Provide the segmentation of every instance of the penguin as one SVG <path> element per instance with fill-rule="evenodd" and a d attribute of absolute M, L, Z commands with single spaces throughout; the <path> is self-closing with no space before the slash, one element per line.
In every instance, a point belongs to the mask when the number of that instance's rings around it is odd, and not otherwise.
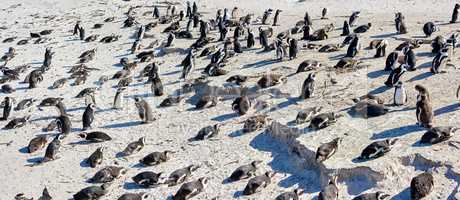
<path fill-rule="evenodd" d="M 443 36 L 438 36 L 434 38 L 431 44 L 432 48 L 432 53 L 437 54 L 440 52 L 445 45 L 447 41 L 446 40 Z"/>
<path fill-rule="evenodd" d="M 74 27 L 73 31 L 73 35 L 77 35 L 79 32 L 81 25 L 80 26 L 81 21 L 77 21 Z"/>
<path fill-rule="evenodd" d="M 333 178 L 329 180 L 329 182 L 320 192 L 318 196 L 318 200 L 338 200 L 339 191 L 337 185 L 337 177 L 333 177 Z"/>
<path fill-rule="evenodd" d="M 416 58 L 415 54 L 410 46 L 403 48 L 404 59 L 405 65 L 406 63 L 408 67 L 407 70 L 411 71 L 415 71 L 416 69 Z"/>
<path fill-rule="evenodd" d="M 63 135 L 67 135 L 71 132 L 72 126 L 71 120 L 70 120 L 69 116 L 65 115 L 60 115 L 62 116 L 57 117 L 55 121 L 57 126 L 59 130 Z"/>
<path fill-rule="evenodd" d="M 57 80 L 56 80 L 50 88 L 53 89 L 57 89 L 63 87 L 68 81 L 68 79 L 66 78 L 62 78 Z"/>
<path fill-rule="evenodd" d="M 279 195 L 274 199 L 277 200 L 299 200 L 300 198 L 301 197 L 298 197 L 304 193 L 304 191 L 300 189 L 294 189 L 293 191 L 289 192 L 285 192 Z"/>
<path fill-rule="evenodd" d="M 24 116 L 26 117 L 15 118 L 8 122 L 3 128 L 5 130 L 20 128 L 26 125 L 28 122 L 30 118 L 30 116 Z"/>
<path fill-rule="evenodd" d="M 386 55 L 386 48 L 389 44 L 387 40 L 381 40 L 377 43 L 376 48 L 376 55 L 375 53 L 374 58 L 378 58 L 383 57 Z"/>
<path fill-rule="evenodd" d="M 449 59 L 448 51 L 449 51 L 448 47 L 441 49 L 441 51 L 433 58 L 432 65 L 430 70 L 433 74 L 437 74 L 441 72 L 442 72 L 441 69 L 446 67 L 446 65 Z"/>
<path fill-rule="evenodd" d="M 354 29 L 354 33 L 363 33 L 367 32 L 371 27 L 372 25 L 373 24 L 369 23 L 365 25 L 362 25 Z"/>
<path fill-rule="evenodd" d="M 342 31 L 341 37 L 342 36 L 348 36 L 350 33 L 350 27 L 347 21 L 345 20 L 343 24 Z"/>
<path fill-rule="evenodd" d="M 399 57 L 398 52 L 394 51 L 395 52 L 392 52 L 388 55 L 386 59 L 384 71 L 391 71 L 395 69 L 396 67 L 397 62 L 398 64 L 398 59 Z"/>
<path fill-rule="evenodd" d="M 3 115 L 0 121 L 4 121 L 8 120 L 8 119 L 13 108 L 13 104 L 14 100 L 10 97 L 4 97 L 4 99 L 2 103 L 1 103 L 3 106 Z"/>
<path fill-rule="evenodd" d="M 420 174 L 413 178 L 412 179 L 410 185 L 410 194 L 411 200 L 420 200 L 424 198 L 429 195 L 432 191 L 434 187 L 434 179 L 432 174 L 428 172 L 423 172 L 425 173 Z"/>
<path fill-rule="evenodd" d="M 249 96 L 243 95 L 242 96 L 235 99 L 232 103 L 232 109 L 240 115 L 244 115 L 248 112 L 251 107 L 251 102 L 248 97 Z"/>
<path fill-rule="evenodd" d="M 47 147 L 45 151 L 45 155 L 42 161 L 41 161 L 42 163 L 47 162 L 58 159 L 57 154 L 59 153 L 61 145 L 61 142 L 63 138 L 61 134 L 58 134 Z"/>
<path fill-rule="evenodd" d="M 298 43 L 296 39 L 295 38 L 291 38 L 289 41 L 289 59 L 292 60 L 296 58 L 297 58 L 298 50 Z"/>
<path fill-rule="evenodd" d="M 202 192 L 203 192 L 206 187 L 208 183 L 208 178 L 204 177 L 202 177 L 195 181 L 190 182 L 186 183 L 183 184 L 172 198 L 174 200 L 187 200 L 192 198 Z"/>
<path fill-rule="evenodd" d="M 278 26 L 279 16 L 282 11 L 283 10 L 277 9 L 275 13 L 275 16 L 274 17 L 272 26 Z"/>
<path fill-rule="evenodd" d="M 8 94 L 10 94 L 16 91 L 16 89 L 14 89 L 11 85 L 7 84 L 5 84 L 1 86 L 1 92 Z"/>
<path fill-rule="evenodd" d="M 91 129 L 92 126 L 90 125 L 92 124 L 94 120 L 95 108 L 96 108 L 94 104 L 90 103 L 86 108 L 83 114 L 82 119 L 83 125 L 83 129 L 81 130 L 85 131 L 89 129 Z"/>
<path fill-rule="evenodd" d="M 83 40 L 84 41 L 86 37 L 85 36 L 85 29 L 82 27 L 80 27 L 79 30 L 79 34 L 80 40 Z"/>
<path fill-rule="evenodd" d="M 356 11 L 354 12 L 353 12 L 351 16 L 349 18 L 348 22 L 350 26 L 355 26 L 356 22 L 357 24 L 357 19 L 358 19 L 360 15 L 360 11 Z"/>
<path fill-rule="evenodd" d="M 280 74 L 276 74 L 270 73 L 269 74 L 265 74 L 258 80 L 257 85 L 262 88 L 266 88 L 271 87 L 277 85 L 286 81 L 286 77 Z"/>
<path fill-rule="evenodd" d="M 306 25 L 304 27 L 303 25 L 302 32 L 303 30 L 303 35 L 302 39 L 305 40 L 310 40 L 311 38 L 310 33 L 311 27 Z"/>
<path fill-rule="evenodd" d="M 238 39 L 234 39 L 233 41 L 234 51 L 236 53 L 243 53 L 241 45 Z"/>
<path fill-rule="evenodd" d="M 405 18 L 401 12 L 397 12 L 396 14 L 395 12 L 395 20 L 396 32 L 400 34 L 404 34 L 408 33 L 407 28 L 405 22 Z"/>
<path fill-rule="evenodd" d="M 338 114 L 331 112 L 329 113 L 323 113 L 316 115 L 311 119 L 310 123 L 309 128 L 318 129 L 322 129 L 327 127 L 336 122 L 336 121 L 339 116 Z"/>
<path fill-rule="evenodd" d="M 45 187 L 42 192 L 42 196 L 37 199 L 39 200 L 52 200 L 52 196 L 50 195 L 48 189 Z"/>
<path fill-rule="evenodd" d="M 117 91 L 114 98 L 113 108 L 116 109 L 121 109 L 123 108 L 122 104 L 123 98 L 123 94 L 122 94 L 126 89 L 126 87 L 119 87 L 117 90 Z"/>
<path fill-rule="evenodd" d="M 92 168 L 98 167 L 97 166 L 102 164 L 103 160 L 103 155 L 105 148 L 106 147 L 99 147 L 89 156 L 86 162 L 90 165 L 91 169 Z"/>
<path fill-rule="evenodd" d="M 234 170 L 228 179 L 231 182 L 239 181 L 240 180 L 249 178 L 256 175 L 256 173 L 257 169 L 261 166 L 258 166 L 263 162 L 256 160 L 258 161 L 253 161 L 249 164 L 245 165 L 243 165 Z"/>
<path fill-rule="evenodd" d="M 196 171 L 200 166 L 196 165 L 189 165 L 189 166 L 176 170 L 171 173 L 167 179 L 165 183 L 170 187 L 181 184 L 188 180 L 192 174 L 192 172 Z"/>
<path fill-rule="evenodd" d="M 308 122 L 317 114 L 322 110 L 322 107 L 318 106 L 319 107 L 312 107 L 300 110 L 297 115 L 295 121 L 296 124 L 300 124 Z"/>
<path fill-rule="evenodd" d="M 35 70 L 33 71 L 29 74 L 27 82 L 29 83 L 29 89 L 31 89 L 36 88 L 38 83 L 42 81 L 43 81 L 43 77 L 42 72 L 41 70 Z"/>
<path fill-rule="evenodd" d="M 460 4 L 456 3 L 458 4 L 455 4 L 452 15 L 450 22 L 451 23 L 455 23 L 457 22 L 460 6 Z"/>
<path fill-rule="evenodd" d="M 354 58 L 358 53 L 360 49 L 360 43 L 358 35 L 355 35 L 351 41 L 349 47 L 348 46 L 346 57 Z"/>
<path fill-rule="evenodd" d="M 405 64 L 401 64 L 399 67 L 391 71 L 391 72 L 384 84 L 389 87 L 393 87 L 394 85 L 400 81 L 400 79 L 405 72 L 407 71 L 407 67 L 409 67 Z"/>
<path fill-rule="evenodd" d="M 200 129 L 195 137 L 193 137 L 191 141 L 205 140 L 206 139 L 212 138 L 218 135 L 220 127 L 219 123 L 214 125 L 210 126 L 203 127 L 205 128 Z"/>
<path fill-rule="evenodd" d="M 195 57 L 193 49 L 190 49 L 189 53 L 188 54 L 184 60 L 183 60 L 181 64 L 183 67 L 181 78 L 184 79 L 186 79 L 189 74 L 193 71 L 194 67 L 194 62 Z"/>
<path fill-rule="evenodd" d="M 437 144 L 448 140 L 452 137 L 455 132 L 459 130 L 460 129 L 452 126 L 441 126 L 439 127 L 435 127 L 430 129 L 423 134 L 421 138 L 420 143 L 425 144 Z"/>
<path fill-rule="evenodd" d="M 328 159 L 334 155 L 338 149 L 338 147 L 342 140 L 342 138 L 336 138 L 330 142 L 326 143 L 323 144 L 319 146 L 316 152 L 316 162 L 320 163 Z"/>
<path fill-rule="evenodd" d="M 133 181 L 144 188 L 150 188 L 156 186 L 160 183 L 162 173 L 155 173 L 150 171 L 146 171 L 138 174 L 133 177 L 132 178 Z"/>
<path fill-rule="evenodd" d="M 437 26 L 432 22 L 429 22 L 425 23 L 423 27 L 423 31 L 426 37 L 431 37 L 431 36 L 434 32 L 439 31 L 439 27 Z"/>
<path fill-rule="evenodd" d="M 183 96 L 171 96 L 166 98 L 160 103 L 159 107 L 168 107 L 173 106 L 179 104 L 183 101 L 185 97 Z"/>
<path fill-rule="evenodd" d="M 393 86 L 395 87 L 393 99 L 393 104 L 396 106 L 401 106 L 406 104 L 408 100 L 408 98 L 406 90 L 404 87 L 402 82 L 400 81 L 399 81 Z"/>
<path fill-rule="evenodd" d="M 142 121 L 142 123 L 147 124 L 152 122 L 156 120 L 153 114 L 152 110 L 150 106 L 145 100 L 140 97 L 135 97 L 135 105 L 138 110 L 138 112 L 139 116 Z"/>
<path fill-rule="evenodd" d="M 112 138 L 107 134 L 103 132 L 98 131 L 95 131 L 91 132 L 83 132 L 77 135 L 80 135 L 78 136 L 84 139 L 88 142 L 93 143 L 98 143 L 112 140 Z"/>
<path fill-rule="evenodd" d="M 57 103 L 56 106 L 55 106 L 61 116 L 66 115 L 67 115 L 65 106 L 63 102 L 61 101 Z"/>
<path fill-rule="evenodd" d="M 164 46 L 167 47 L 171 47 L 173 42 L 175 38 L 175 35 L 172 33 L 171 32 L 168 36 L 166 45 Z"/>
<path fill-rule="evenodd" d="M 307 78 L 303 83 L 301 93 L 299 97 L 299 99 L 306 99 L 310 98 L 314 96 L 315 84 L 316 75 L 314 73 L 310 73 Z"/>
<path fill-rule="evenodd" d="M 28 153 L 33 153 L 42 149 L 46 146 L 48 140 L 46 136 L 38 136 L 30 140 L 28 147 L 27 146 Z"/>
<path fill-rule="evenodd" d="M 136 39 L 137 41 L 141 41 L 144 37 L 145 33 L 145 26 L 143 25 L 142 24 L 139 28 L 138 33 L 137 31 Z"/>
<path fill-rule="evenodd" d="M 262 175 L 251 178 L 248 182 L 246 186 L 243 191 L 243 195 L 247 195 L 246 196 L 254 194 L 261 191 L 262 189 L 267 187 L 271 184 L 271 180 L 275 175 L 276 173 L 272 171 L 268 171 Z"/>
<path fill-rule="evenodd" d="M 88 182 L 93 183 L 105 183 L 114 181 L 116 179 L 120 178 L 121 176 L 126 174 L 128 170 L 127 169 L 123 167 L 112 166 L 108 166 L 106 167 L 105 167 L 96 172 L 94 176 L 88 180 Z"/>
<path fill-rule="evenodd" d="M 105 183 L 99 186 L 91 186 L 81 189 L 80 191 L 73 195 L 73 199 L 76 200 L 85 200 L 100 199 L 100 198 L 108 193 L 112 183 Z"/>
<path fill-rule="evenodd" d="M 312 20 L 308 12 L 306 12 L 304 16 L 304 25 L 307 26 L 312 26 L 313 24 L 312 25 Z"/>
<path fill-rule="evenodd" d="M 127 146 L 121 153 L 124 156 L 130 156 L 141 151 L 144 147 L 145 145 L 145 137 L 141 137 L 136 141 L 129 143 Z"/>
<path fill-rule="evenodd" d="M 424 87 L 420 85 L 416 85 L 415 88 L 419 93 L 417 97 L 416 110 L 417 124 L 418 124 L 426 128 L 432 128 L 434 123 L 433 121 L 434 115 L 434 114 L 431 103 L 431 99 L 428 92 L 425 87 Z"/>
<path fill-rule="evenodd" d="M 263 27 L 259 27 L 259 39 L 260 45 L 265 49 L 262 51 L 270 51 L 271 49 L 268 42 L 268 35 L 267 31 L 265 31 L 261 28 Z"/>
<path fill-rule="evenodd" d="M 167 161 L 170 159 L 170 155 L 172 152 L 167 150 L 166 151 L 160 152 L 154 152 L 147 155 L 138 161 L 141 163 L 147 166 L 154 166 Z"/>
<path fill-rule="evenodd" d="M 265 11 L 264 12 L 262 19 L 262 24 L 265 25 L 267 24 L 267 21 L 272 12 L 272 9 L 269 9 Z"/>
<path fill-rule="evenodd" d="M 164 90 L 162 82 L 159 76 L 157 75 L 156 74 L 155 78 L 152 79 L 151 88 L 151 92 L 152 92 L 154 96 L 162 96 L 164 93 L 163 89 Z"/>
<path fill-rule="evenodd" d="M 359 195 L 353 198 L 352 200 L 382 200 L 386 199 L 390 197 L 391 196 L 380 191 L 372 193 L 367 193 Z"/>
<path fill-rule="evenodd" d="M 247 30 L 248 34 L 247 39 L 247 48 L 252 48 L 255 44 L 255 37 L 253 32 L 249 27 Z"/>
<path fill-rule="evenodd" d="M 198 101 L 195 105 L 196 110 L 197 109 L 201 109 L 208 108 L 216 106 L 219 101 L 219 99 L 220 97 L 213 95 L 204 95 L 200 97 Z"/>
<path fill-rule="evenodd" d="M 309 60 L 311 59 L 307 60 L 306 60 L 299 64 L 299 65 L 296 72 L 297 73 L 305 72 L 310 71 L 317 69 L 319 69 L 321 67 L 321 63 L 319 61 L 315 60 Z"/>
<path fill-rule="evenodd" d="M 145 193 L 126 193 L 124 194 L 117 199 L 118 200 L 145 200 L 149 198 L 150 196 L 149 194 Z"/>
<path fill-rule="evenodd" d="M 262 129 L 267 124 L 270 119 L 266 116 L 268 115 L 260 114 L 262 115 L 257 115 L 250 117 L 244 121 L 243 130 L 242 128 L 243 133 L 248 133 L 256 131 Z"/>
<path fill-rule="evenodd" d="M 373 142 L 367 146 L 363 149 L 359 158 L 359 159 L 363 160 L 374 159 L 384 156 L 386 153 L 390 152 L 392 147 L 398 140 L 397 138 L 393 140 L 387 139 Z"/>
<path fill-rule="evenodd" d="M 323 8 L 322 10 L 322 14 L 321 19 L 327 19 L 328 8 Z"/>

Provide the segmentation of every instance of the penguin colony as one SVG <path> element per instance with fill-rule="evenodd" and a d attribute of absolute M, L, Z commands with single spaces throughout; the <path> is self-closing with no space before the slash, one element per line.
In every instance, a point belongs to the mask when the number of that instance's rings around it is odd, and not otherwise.
<path fill-rule="evenodd" d="M 103 199 L 107 196 L 121 200 L 167 199 L 153 192 L 162 187 L 174 188 L 175 192 L 168 195 L 174 200 L 200 199 L 221 199 L 217 193 L 210 197 L 207 186 L 221 177 L 213 177 L 211 172 L 199 177 L 195 174 L 210 164 L 187 160 L 188 165 L 175 163 L 175 152 L 185 149 L 174 146 L 162 145 L 148 139 L 156 124 L 162 117 L 156 110 L 171 107 L 178 107 L 187 103 L 193 104 L 194 109 L 178 112 L 198 112 L 205 109 L 211 109 L 219 104 L 229 104 L 239 119 L 228 122 L 213 123 L 200 129 L 184 143 L 196 144 L 220 140 L 223 128 L 228 125 L 243 124 L 242 132 L 247 134 L 265 129 L 273 120 L 268 114 L 268 103 L 258 98 L 267 94 L 272 98 L 284 98 L 286 94 L 274 88 L 289 83 L 290 76 L 305 76 L 295 99 L 300 104 L 323 95 L 328 84 L 340 84 L 332 77 L 323 87 L 318 74 L 325 71 L 336 74 L 353 73 L 367 67 L 364 60 L 360 59 L 364 51 L 376 49 L 372 59 L 382 59 L 382 70 L 388 78 L 380 84 L 387 89 L 393 88 L 393 99 L 387 100 L 373 94 L 350 98 L 354 105 L 349 109 L 364 118 L 380 117 L 410 104 L 414 104 L 415 124 L 426 131 L 420 138 L 420 144 L 433 145 L 448 142 L 459 128 L 437 123 L 433 105 L 440 97 L 432 96 L 430 91 L 437 90 L 417 83 L 414 88 L 405 88 L 405 76 L 418 70 L 424 70 L 417 63 L 417 48 L 424 45 L 431 46 L 433 60 L 427 73 L 434 75 L 452 72 L 459 32 L 437 35 L 442 27 L 436 22 L 426 22 L 420 29 L 426 39 L 406 39 L 393 51 L 390 47 L 390 41 L 384 38 L 372 40 L 368 49 L 363 49 L 361 41 L 368 31 L 375 28 L 371 22 L 365 22 L 360 11 L 353 11 L 338 32 L 332 22 L 319 28 L 308 11 L 290 30 L 280 31 L 277 27 L 286 20 L 289 10 L 267 9 L 260 15 L 244 12 L 239 8 L 216 10 L 216 17 L 209 17 L 202 12 L 197 2 L 186 2 L 185 5 L 169 3 L 155 4 L 144 14 L 139 13 L 143 6 L 130 6 L 124 15 L 109 17 L 98 23 L 75 21 L 67 37 L 82 43 L 95 43 L 106 44 L 129 39 L 115 33 L 103 37 L 96 33 L 108 23 L 119 23 L 121 27 L 132 30 L 131 48 L 125 50 L 135 59 L 124 56 L 113 63 L 120 69 L 114 74 L 106 74 L 100 77 L 91 76 L 92 71 L 104 70 L 93 65 L 92 61 L 100 57 L 98 48 L 84 50 L 65 75 L 56 77 L 48 75 L 57 67 L 52 60 L 55 55 L 63 53 L 56 44 L 48 42 L 54 30 L 31 32 L 27 38 L 16 42 L 17 37 L 2 38 L 2 43 L 11 45 L 0 59 L 0 82 L 3 99 L 1 103 L 4 134 L 12 134 L 26 126 L 35 126 L 37 121 L 48 120 L 47 125 L 40 130 L 48 133 L 36 135 L 25 145 L 26 153 L 33 155 L 42 155 L 39 160 L 25 164 L 33 169 L 57 166 L 61 159 L 62 151 L 76 151 L 84 145 L 94 148 L 81 163 L 82 167 L 86 166 L 98 170 L 86 179 L 87 186 L 72 192 L 68 197 L 77 200 Z M 292 74 L 286 74 L 281 68 L 260 74 L 235 74 L 229 67 L 233 60 L 252 51 L 272 55 L 270 62 L 283 62 L 296 61 L 309 50 L 327 53 L 339 51 L 345 52 L 334 67 L 313 59 L 299 61 Z M 269 186 L 276 183 L 280 176 L 276 170 L 262 170 L 265 161 L 255 160 L 239 165 L 222 180 L 222 184 L 233 184 L 246 181 L 246 186 L 240 189 L 243 197 L 266 192 Z M 116 121 L 117 117 L 108 119 L 97 118 L 99 112 L 111 112 L 116 116 L 128 111 L 136 112 L 138 118 L 133 120 L 135 126 L 145 126 L 146 134 L 120 146 L 112 144 L 120 141 L 112 137 L 106 126 L 100 126 L 108 121 Z M 313 133 L 336 124 L 348 114 L 344 112 L 326 110 L 319 106 L 300 108 L 294 121 L 296 125 L 308 124 L 307 129 Z M 159 68 L 164 68 L 162 56 L 178 50 L 183 58 L 177 62 L 180 69 L 176 75 L 182 86 L 175 92 L 164 86 Z M 362 162 L 376 161 L 402 142 L 402 138 L 375 140 L 364 148 L 356 158 Z M 427 171 L 411 178 L 408 199 L 423 199 L 435 190 L 435 172 Z M 21 48 L 30 42 L 46 45 L 42 66 L 23 65 L 15 66 L 11 64 L 21 56 Z M 347 139 L 345 135 L 317 145 L 315 160 L 318 165 L 333 159 L 336 152 L 348 148 L 341 143 Z M 321 186 L 317 198 L 327 200 L 339 199 L 340 177 L 330 176 L 327 184 Z M 65 87 L 77 87 L 85 85 L 72 99 L 62 98 L 57 92 L 55 97 L 41 97 L 33 92 L 38 88 L 45 87 L 56 92 Z M 398 12 L 394 18 L 397 36 L 410 33 L 404 13 Z M 378 191 L 354 195 L 354 199 L 388 200 L 394 194 Z M 306 192 L 302 187 L 273 196 L 277 200 L 302 199 Z M 146 189 L 141 192 L 128 192 L 114 195 L 113 191 L 122 180 L 139 188 Z M 114 83 L 111 105 L 100 105 L 97 98 L 109 98 L 103 89 L 109 83 Z M 18 89 L 12 86 L 17 82 L 24 83 L 28 98 L 18 99 L 14 97 Z M 150 86 L 150 95 L 137 94 L 129 88 L 136 84 Z M 50 189 L 44 186 L 42 194 L 32 194 L 43 200 L 54 199 Z M 323 44 L 315 42 L 328 40 L 332 36 L 344 37 L 341 44 Z M 448 24 L 456 24 L 458 20 L 459 4 L 455 4 Z M 83 106 L 81 115 L 65 105 L 76 100 Z M 328 20 L 336 16 L 327 8 L 323 8 L 319 20 Z M 211 86 L 211 81 L 227 77 L 228 87 Z M 180 49 L 174 43 L 179 40 L 190 40 L 190 48 Z M 163 99 L 157 108 L 147 99 L 149 95 Z M 209 64 L 204 68 L 196 67 L 197 59 L 209 59 Z M 169 172 L 157 170 L 160 165 L 172 165 L 176 170 Z M 21 193 L 9 198 L 28 200 L 30 194 Z M 148 145 L 158 145 L 158 151 L 147 152 L 143 149 Z M 48 112 L 48 119 L 35 118 L 36 112 Z M 57 78 L 52 85 L 45 86 L 43 81 L 50 78 Z M 135 167 L 144 169 L 135 175 L 129 172 Z M 117 155 L 108 155 L 115 148 L 119 148 Z M 119 166 L 122 161 L 130 163 L 130 167 Z M 157 33 L 164 36 L 162 43 L 157 37 Z M 30 182 L 23 186 L 26 193 Z M 255 86 L 250 86 L 250 81 L 255 82 Z M 455 92 L 459 96 L 460 86 Z M 100 107 L 110 107 L 105 111 Z"/>

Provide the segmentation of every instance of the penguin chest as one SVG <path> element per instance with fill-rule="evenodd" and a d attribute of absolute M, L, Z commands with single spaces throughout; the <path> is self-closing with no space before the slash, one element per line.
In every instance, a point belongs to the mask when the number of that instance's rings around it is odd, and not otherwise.
<path fill-rule="evenodd" d="M 394 98 L 394 103 L 397 105 L 404 105 L 406 103 L 407 99 L 406 93 L 404 88 L 397 88 L 395 89 Z"/>

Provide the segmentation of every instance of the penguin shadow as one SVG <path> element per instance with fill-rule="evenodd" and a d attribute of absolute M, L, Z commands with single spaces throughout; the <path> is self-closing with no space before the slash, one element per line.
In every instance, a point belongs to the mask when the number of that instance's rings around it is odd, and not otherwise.
<path fill-rule="evenodd" d="M 433 53 L 431 52 L 420 52 L 416 53 L 416 56 L 419 57 L 432 57 L 433 55 Z"/>
<path fill-rule="evenodd" d="M 408 81 L 408 82 L 412 82 L 422 80 L 427 78 L 433 75 L 434 75 L 434 74 L 428 71 L 429 72 L 425 72 L 417 75 L 413 77 L 409 80 Z"/>
<path fill-rule="evenodd" d="M 94 143 L 89 141 L 83 140 L 79 140 L 81 141 L 73 142 L 68 143 L 68 145 L 72 146 L 81 145 L 87 145 L 92 144 Z"/>
<path fill-rule="evenodd" d="M 243 129 L 238 129 L 240 130 L 236 130 L 232 132 L 229 134 L 228 135 L 228 136 L 233 138 L 240 137 L 247 134 L 248 133 L 245 133 L 241 130 Z"/>
<path fill-rule="evenodd" d="M 128 190 L 135 190 L 144 189 L 144 188 L 137 184 L 138 183 L 132 182 L 125 182 L 123 186 L 123 189 Z"/>
<path fill-rule="evenodd" d="M 33 157 L 35 158 L 30 158 L 26 160 L 28 162 L 26 163 L 33 164 L 37 164 L 42 162 L 43 161 L 43 157 Z"/>
<path fill-rule="evenodd" d="M 124 57 L 131 55 L 131 53 L 124 53 L 126 54 L 122 54 L 115 56 L 115 58 L 119 58 Z M 113 66 L 121 67 L 121 64 L 117 63 L 119 64 L 114 64 Z"/>
<path fill-rule="evenodd" d="M 389 71 L 379 70 L 375 70 L 377 71 L 370 72 L 366 75 L 370 78 L 374 78 L 372 79 L 389 74 Z"/>
<path fill-rule="evenodd" d="M 261 60 L 256 62 L 248 64 L 247 64 L 243 66 L 243 69 L 252 68 L 258 68 L 270 65 L 276 63 L 280 62 L 276 60 Z"/>
<path fill-rule="evenodd" d="M 140 169 L 147 167 L 147 166 L 141 163 L 137 163 L 133 165 L 132 164 L 131 168 Z"/>
<path fill-rule="evenodd" d="M 127 98 L 133 99 L 137 97 L 147 98 L 152 97 L 154 96 L 149 92 L 141 94 L 128 95 L 124 97 Z"/>
<path fill-rule="evenodd" d="M 29 89 L 29 87 L 27 86 L 23 87 L 19 87 L 15 88 L 17 90 L 15 91 L 20 91 Z"/>
<path fill-rule="evenodd" d="M 106 125 L 100 128 L 110 129 L 121 128 L 126 128 L 134 126 L 138 126 L 144 124 L 140 121 L 131 121 L 127 122 L 117 123 Z"/>
<path fill-rule="evenodd" d="M 427 143 L 421 143 L 421 141 L 417 141 L 410 146 L 418 148 L 428 147 L 432 146 L 431 144 Z"/>
<path fill-rule="evenodd" d="M 392 87 L 389 87 L 385 85 L 383 85 L 370 91 L 369 94 L 371 94 L 376 95 L 387 91 L 388 90 L 392 89 Z"/>
<path fill-rule="evenodd" d="M 410 199 L 410 188 L 406 188 L 399 193 L 394 196 L 392 196 L 390 200 L 395 200 L 406 199 Z"/>
<path fill-rule="evenodd" d="M 418 69 L 423 68 L 431 68 L 432 64 L 432 61 L 428 61 L 424 63 L 417 66 L 417 68 L 420 68 Z"/>
<path fill-rule="evenodd" d="M 298 97 L 288 97 L 286 101 L 282 102 L 271 108 L 269 108 L 269 112 L 272 112 L 286 108 L 292 105 L 296 105 L 300 104 L 297 102 L 301 101 Z M 307 101 L 308 100 L 304 100 L 302 101 Z"/>
<path fill-rule="evenodd" d="M 19 149 L 18 152 L 22 153 L 23 154 L 29 154 L 29 150 L 28 147 L 23 147 Z"/>
<path fill-rule="evenodd" d="M 78 38 L 68 38 L 70 39 L 65 39 L 64 42 L 69 42 L 80 41 L 80 39 Z"/>
<path fill-rule="evenodd" d="M 374 135 L 370 138 L 373 140 L 378 139 L 383 139 L 399 137 L 405 135 L 416 132 L 425 130 L 426 129 L 422 127 L 414 124 L 412 125 L 408 125 L 400 127 L 389 129 L 382 132 L 373 134 Z"/>
<path fill-rule="evenodd" d="M 243 191 L 237 191 L 233 194 L 233 198 L 237 199 L 241 197 L 243 197 Z"/>
<path fill-rule="evenodd" d="M 386 33 L 377 35 L 373 35 L 369 37 L 371 38 L 375 38 L 373 39 L 380 38 L 384 38 L 393 37 L 397 35 L 399 35 L 399 33 L 395 33 L 395 32 L 393 33 Z"/>
<path fill-rule="evenodd" d="M 460 110 L 459 107 L 460 109 L 460 103 L 455 103 L 450 105 L 449 105 L 435 110 L 434 113 L 435 116 L 437 116 L 453 112 Z"/>
<path fill-rule="evenodd" d="M 85 168 L 90 168 L 90 164 L 88 163 L 88 159 L 84 158 L 86 159 L 83 159 L 80 163 L 80 167 Z"/>
<path fill-rule="evenodd" d="M 172 85 L 177 84 L 182 82 L 184 81 L 178 80 L 177 81 L 173 81 L 165 83 L 164 86 Z"/>
<path fill-rule="evenodd" d="M 182 72 L 182 70 L 176 70 L 178 71 L 174 71 L 161 74 L 163 76 L 168 76 L 177 74 Z"/>
<path fill-rule="evenodd" d="M 80 107 L 78 107 L 66 109 L 66 112 L 74 112 L 82 110 L 85 110 L 87 108 L 84 106 Z"/>
<path fill-rule="evenodd" d="M 329 60 L 338 60 L 343 58 L 347 56 L 346 55 L 345 53 L 341 53 L 343 54 L 339 54 L 334 56 L 329 57 Z"/>
<path fill-rule="evenodd" d="M 214 121 L 223 122 L 234 118 L 239 117 L 239 114 L 234 112 L 226 114 L 225 114 L 215 117 L 210 120 Z"/>

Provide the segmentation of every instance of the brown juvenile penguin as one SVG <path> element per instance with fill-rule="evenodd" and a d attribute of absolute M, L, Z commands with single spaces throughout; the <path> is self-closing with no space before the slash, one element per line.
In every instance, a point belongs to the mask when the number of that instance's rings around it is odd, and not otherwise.
<path fill-rule="evenodd" d="M 420 85 L 416 85 L 415 88 L 419 93 L 417 96 L 416 111 L 416 115 L 418 124 L 426 128 L 432 128 L 434 124 L 433 117 L 434 119 L 434 113 L 432 108 L 430 95 L 428 91 L 425 87 Z"/>

